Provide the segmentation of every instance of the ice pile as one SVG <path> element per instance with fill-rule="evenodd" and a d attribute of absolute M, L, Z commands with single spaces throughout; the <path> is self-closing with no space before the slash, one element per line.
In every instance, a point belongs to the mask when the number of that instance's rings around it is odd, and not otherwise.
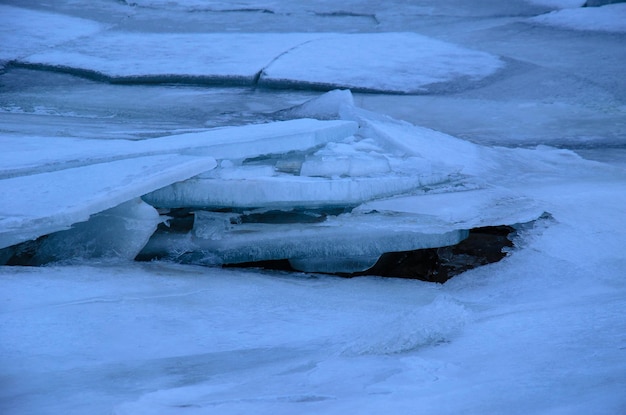
<path fill-rule="evenodd" d="M 167 258 L 179 261 L 215 265 L 284 260 L 294 269 L 313 272 L 352 273 L 366 271 L 375 265 L 383 254 L 453 246 L 467 238 L 472 229 L 522 223 L 536 219 L 544 211 L 532 201 L 485 182 L 480 176 L 489 172 L 489 165 L 501 163 L 493 151 L 443 134 L 356 108 L 350 91 L 336 90 L 299 106 L 273 114 L 274 122 L 217 129 L 137 141 L 31 137 L 1 137 L 5 152 L 1 155 L 0 188 L 5 196 L 0 219 L 0 245 L 3 262 L 37 264 L 70 258 Z"/>
<path fill-rule="evenodd" d="M 490 153 L 475 145 L 441 133 L 394 120 L 356 108 L 349 91 L 336 90 L 297 107 L 274 114 L 276 118 L 316 117 L 322 119 L 342 119 L 352 124 L 352 131 L 345 130 L 327 142 L 304 150 L 285 152 L 276 147 L 254 157 L 218 158 L 216 168 L 189 179 L 146 194 L 143 199 L 171 218 L 151 239 L 141 254 L 142 259 L 164 257 L 186 262 L 219 265 L 284 260 L 294 269 L 311 272 L 356 273 L 373 267 L 383 254 L 456 245 L 465 239 L 472 228 L 519 224 L 538 218 L 544 211 L 532 201 L 476 179 L 476 173 L 488 169 Z"/>

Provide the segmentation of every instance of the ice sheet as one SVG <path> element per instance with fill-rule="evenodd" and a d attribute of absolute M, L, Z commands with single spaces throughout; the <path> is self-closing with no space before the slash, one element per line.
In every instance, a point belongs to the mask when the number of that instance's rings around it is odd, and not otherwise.
<path fill-rule="evenodd" d="M 135 81 L 176 80 L 190 82 L 222 82 L 240 84 L 253 84 L 259 72 L 279 55 L 301 43 L 323 36 L 319 34 L 296 33 L 287 35 L 262 33 L 250 34 L 206 33 L 201 34 L 169 33 L 134 33 L 109 31 L 94 37 L 81 39 L 54 49 L 32 55 L 23 60 L 25 63 L 59 67 L 71 70 L 80 70 L 117 80 Z"/>
<path fill-rule="evenodd" d="M 25 174 L 29 174 L 141 156 L 183 152 L 194 154 L 203 154 L 217 158 L 232 158 L 236 159 L 257 156 L 270 153 L 279 153 L 307 149 L 321 145 L 333 140 L 340 140 L 356 132 L 357 124 L 349 121 L 321 121 L 309 119 L 300 119 L 281 122 L 212 129 L 206 131 L 174 135 L 138 141 L 120 140 L 86 140 L 75 138 L 0 135 L 0 145 L 4 149 L 0 155 L 0 178 Z M 210 161 L 206 170 L 211 170 L 214 166 Z"/>
<path fill-rule="evenodd" d="M 259 80 L 261 85 L 306 85 L 310 87 L 327 89 L 338 88 L 350 88 L 357 91 L 379 91 L 408 93 L 425 92 L 433 87 L 448 83 L 458 82 L 461 87 L 468 81 L 479 80 L 493 74 L 505 65 L 495 56 L 412 33 L 372 33 L 368 34 L 338 35 L 312 40 L 292 49 L 277 59 L 264 69 Z"/>
<path fill-rule="evenodd" d="M 428 218 L 428 222 L 435 228 L 439 227 L 448 228 L 452 226 L 468 229 L 488 226 L 511 225 L 525 223 L 538 219 L 544 212 L 546 207 L 535 200 L 505 189 L 496 187 L 463 191 L 436 193 L 428 193 L 417 196 L 403 196 L 381 200 L 368 202 L 356 208 L 354 212 L 364 213 L 373 211 L 377 212 L 400 213 L 423 215 Z"/>
<path fill-rule="evenodd" d="M 155 206 L 165 208 L 188 207 L 209 208 L 308 207 L 333 206 L 354 206 L 371 199 L 389 196 L 410 191 L 423 186 L 449 180 L 447 175 L 435 173 L 420 175 L 387 174 L 383 176 L 365 177 L 328 178 L 285 175 L 251 177 L 240 179 L 212 179 L 194 178 L 159 189 L 144 196 L 144 200 Z"/>
<path fill-rule="evenodd" d="M 376 138 L 380 145 L 399 155 L 413 155 L 436 165 L 452 167 L 471 174 L 475 172 L 478 165 L 484 162 L 483 147 L 471 143 L 440 132 L 383 116 L 356 108 L 352 108 L 351 111 L 346 111 L 346 117 L 354 119 L 358 121 L 365 134 Z"/>
<path fill-rule="evenodd" d="M 191 177 L 214 166 L 216 162 L 210 158 L 173 154 L 156 156 L 147 156 L 71 168 L 48 172 L 16 177 L 0 180 L 0 194 L 4 195 L 0 209 L 0 248 L 5 247 L 50 233 L 66 229 L 75 223 L 85 221 L 91 215 L 113 207 L 170 183 Z"/>
<path fill-rule="evenodd" d="M 227 264 L 291 258 L 321 258 L 374 257 L 383 253 L 454 245 L 467 237 L 467 230 L 450 227 L 446 229 L 433 231 L 427 225 L 427 220 L 413 215 L 377 214 L 352 215 L 348 214 L 328 218 L 321 223 L 303 224 L 292 223 L 287 225 L 254 223 L 232 224 L 230 215 L 198 211 L 195 218 L 192 242 L 197 246 L 196 250 L 206 262 L 226 263 Z"/>
<path fill-rule="evenodd" d="M 565 29 L 587 31 L 596 31 L 618 33 L 626 33 L 626 4 L 611 4 L 599 7 L 589 7 L 573 9 L 560 10 L 547 14 L 534 17 L 530 21 L 541 24 Z"/>
<path fill-rule="evenodd" d="M 38 11 L 4 5 L 0 5 L 0 37 L 2 45 L 0 49 L 0 64 L 4 61 L 9 61 L 22 58 L 28 55 L 51 48 L 80 37 L 91 35 L 104 29 L 105 25 L 85 19 L 54 13 Z"/>
<path fill-rule="evenodd" d="M 367 34 L 295 33 L 228 34 L 216 33 L 194 34 L 140 34 L 109 31 L 94 37 L 79 40 L 22 59 L 24 63 L 62 68 L 100 76 L 119 81 L 144 81 L 222 82 L 244 84 L 253 84 L 258 80 L 261 85 L 282 87 L 297 85 L 329 89 L 340 87 L 361 90 L 413 93 L 426 91 L 431 87 L 455 82 L 455 88 L 463 87 L 469 81 L 476 81 L 491 75 L 505 65 L 495 56 L 412 33 L 375 33 Z"/>

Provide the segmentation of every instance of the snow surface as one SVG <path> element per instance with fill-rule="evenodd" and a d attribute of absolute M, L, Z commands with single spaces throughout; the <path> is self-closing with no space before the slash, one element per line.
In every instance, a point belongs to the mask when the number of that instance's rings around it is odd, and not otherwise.
<path fill-rule="evenodd" d="M 609 4 L 599 7 L 590 7 L 575 9 L 569 9 L 556 11 L 545 15 L 536 16 L 530 21 L 546 25 L 573 30 L 588 31 L 597 31 L 617 33 L 626 33 L 626 4 Z"/>
<path fill-rule="evenodd" d="M 505 69 L 479 83 L 455 91 L 433 90 L 426 96 L 354 94 L 356 105 L 457 137 L 489 145 L 476 153 L 450 155 L 464 174 L 474 175 L 471 183 L 454 182 L 431 190 L 477 195 L 466 208 L 490 201 L 480 189 L 504 188 L 553 215 L 519 231 L 515 249 L 500 262 L 466 272 L 439 286 L 415 281 L 367 277 L 348 280 L 305 273 L 262 272 L 177 265 L 166 262 L 141 263 L 97 260 L 43 267 L 0 267 L 0 412 L 14 414 L 75 414 L 396 413 L 621 414 L 626 412 L 626 283 L 626 216 L 626 174 L 624 158 L 624 32 L 581 31 L 530 23 L 528 19 L 547 9 L 524 1 L 392 1 L 307 1 L 279 2 L 289 13 L 279 14 L 278 2 L 243 0 L 233 7 L 268 6 L 277 11 L 188 12 L 182 1 L 138 0 L 149 7 L 133 7 L 126 2 L 63 0 L 52 2 L 6 0 L 30 8 L 28 16 L 47 16 L 42 25 L 2 31 L 30 54 L 42 44 L 32 33 L 53 26 L 56 19 L 80 17 L 154 40 L 154 32 L 258 31 L 263 32 L 413 32 L 498 56 L 508 63 Z M 274 121 L 278 111 L 316 97 L 316 92 L 186 87 L 167 85 L 109 85 L 61 74 L 7 67 L 0 75 L 0 100 L 3 109 L 19 108 L 28 113 L 1 111 L 0 130 L 15 135 L 40 137 L 147 138 L 212 126 Z M 382 135 L 412 137 L 410 124 L 375 120 Z M 458 206 L 448 217 L 481 223 L 473 210 Z M 391 210 L 412 209 L 409 198 L 387 207 Z M 564 149 L 533 148 L 538 144 L 553 144 Z M 75 31 L 79 22 L 56 32 Z M 229 8 L 227 2 L 212 3 L 217 8 Z M 390 141 L 388 151 L 403 151 Z M 14 56 L 22 52 L 2 44 Z M 325 107 L 321 114 L 341 112 Z M 260 174 L 268 168 L 252 166 Z M 432 205 L 419 207 L 426 214 Z"/>

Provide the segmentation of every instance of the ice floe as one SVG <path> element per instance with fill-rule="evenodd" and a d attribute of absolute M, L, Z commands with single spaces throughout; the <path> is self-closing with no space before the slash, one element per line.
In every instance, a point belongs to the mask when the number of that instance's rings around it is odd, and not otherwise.
<path fill-rule="evenodd" d="M 107 31 L 92 37 L 86 37 L 19 59 L 20 63 L 38 67 L 51 67 L 77 73 L 87 74 L 117 82 L 150 82 L 219 83 L 247 85 L 257 84 L 274 87 L 299 87 L 329 89 L 340 87 L 366 91 L 380 91 L 400 93 L 421 93 L 433 88 L 460 89 L 493 74 L 503 67 L 505 63 L 496 56 L 412 33 L 379 33 L 357 34 L 321 33 L 132 33 L 116 31 Z"/>
<path fill-rule="evenodd" d="M 320 222 L 279 224 L 273 223 L 241 223 L 241 215 L 226 213 L 197 211 L 192 234 L 180 236 L 178 246 L 189 250 L 188 257 L 193 263 L 228 264 L 283 259 L 293 259 L 295 264 L 308 264 L 306 271 L 346 272 L 362 271 L 372 266 L 381 254 L 391 251 L 403 251 L 453 245 L 467 237 L 467 230 L 451 228 L 445 230 L 437 229 L 432 232 L 428 229 L 428 222 L 414 215 L 380 214 L 347 214 L 323 218 Z M 154 238 L 145 250 L 145 255 L 163 253 L 164 246 L 170 250 L 172 241 L 177 239 L 171 235 Z M 316 270 L 308 261 L 317 261 L 325 268 Z M 368 265 L 360 269 L 364 261 Z M 337 267 L 329 266 L 329 262 Z"/>
<path fill-rule="evenodd" d="M 599 7 L 590 7 L 560 10 L 531 18 L 530 21 L 540 24 L 573 30 L 588 31 L 594 31 L 618 33 L 626 33 L 626 4 L 609 4 Z"/>
<path fill-rule="evenodd" d="M 424 36 L 412 33 L 371 33 L 328 36 L 305 43 L 289 51 L 264 68 L 259 81 L 261 85 L 292 86 L 305 85 L 324 89 L 341 88 L 349 88 L 356 91 L 378 91 L 408 93 L 424 92 L 443 84 L 459 81 L 463 86 L 464 82 L 479 80 L 491 75 L 504 66 L 503 61 L 491 54 L 472 50 Z"/>
<path fill-rule="evenodd" d="M 105 26 L 97 22 L 54 13 L 38 11 L 5 5 L 0 5 L 0 39 L 2 39 L 2 47 L 0 47 L 0 64 L 4 61 L 9 61 L 22 58 L 28 55 L 55 47 L 63 43 L 83 36 L 87 36 L 103 30 Z"/>

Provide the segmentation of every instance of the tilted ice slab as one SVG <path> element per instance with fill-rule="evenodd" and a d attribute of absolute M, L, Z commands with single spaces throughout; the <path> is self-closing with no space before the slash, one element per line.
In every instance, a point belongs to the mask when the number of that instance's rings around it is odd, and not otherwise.
<path fill-rule="evenodd" d="M 75 138 L 55 137 L 42 137 L 0 136 L 0 146 L 4 149 L 0 154 L 0 178 L 52 171 L 73 167 L 137 157 L 172 153 L 176 152 L 194 155 L 204 154 L 214 158 L 228 158 L 235 159 L 258 156 L 265 154 L 304 150 L 322 145 L 330 141 L 339 140 L 351 135 L 357 130 L 357 123 L 349 121 L 321 121 L 310 119 L 299 119 L 289 121 L 212 129 L 207 131 L 168 136 L 138 141 L 122 140 L 87 140 Z M 211 170 L 214 166 L 211 158 L 206 170 Z"/>
<path fill-rule="evenodd" d="M 0 180 L 0 193 L 3 199 L 0 205 L 0 248 L 6 247 L 44 235 L 69 228 L 74 223 L 86 221 L 91 215 L 114 207 L 164 185 L 191 177 L 211 167 L 206 157 L 172 154 L 156 156 L 147 156 L 71 168 L 49 172 L 16 177 Z"/>
<path fill-rule="evenodd" d="M 35 252 L 27 263 L 31 265 L 38 265 L 60 260 L 96 258 L 116 258 L 128 260 L 133 260 L 142 249 L 156 229 L 161 220 L 157 210 L 137 198 L 123 203 L 113 208 L 94 214 L 87 221 L 73 224 L 70 229 L 53 233 L 37 243 L 36 247 L 29 247 Z"/>
<path fill-rule="evenodd" d="M 532 22 L 571 30 L 590 31 L 598 31 L 618 33 L 626 33 L 626 4 L 610 4 L 599 7 L 588 7 L 582 8 L 561 10 L 538 16 L 528 19 Z"/>
<path fill-rule="evenodd" d="M 9 61 L 21 58 L 34 53 L 42 51 L 79 37 L 93 34 L 104 29 L 104 26 L 96 22 L 84 19 L 66 16 L 59 14 L 26 9 L 4 5 L 0 5 L 0 37 L 1 41 L 0 54 L 0 61 Z"/>
<path fill-rule="evenodd" d="M 187 179 L 214 168 L 217 163 L 213 157 L 241 158 L 314 148 L 330 141 L 342 139 L 356 132 L 357 124 L 351 121 L 323 121 L 304 119 L 276 123 L 225 128 L 140 141 L 114 140 L 83 140 L 71 138 L 47 138 L 1 137 L 0 142 L 5 150 L 0 154 L 0 192 L 4 197 L 0 209 L 0 248 L 8 246 L 67 228 L 75 223 L 87 220 L 89 216 L 173 183 Z"/>
<path fill-rule="evenodd" d="M 432 86 L 444 83 L 475 81 L 493 74 L 504 65 L 499 57 L 412 33 L 379 33 L 357 34 L 317 33 L 133 33 L 109 31 L 92 37 L 83 38 L 47 51 L 34 54 L 20 61 L 27 64 L 48 66 L 97 75 L 121 82 L 222 82 L 252 85 L 258 81 L 262 85 L 283 87 L 300 86 L 328 89 L 343 87 L 363 91 L 378 91 L 408 93 L 427 91 Z"/>
<path fill-rule="evenodd" d="M 412 124 L 358 108 L 354 107 L 343 110 L 343 116 L 358 122 L 363 134 L 374 138 L 382 147 L 399 156 L 415 156 L 434 164 L 442 166 L 455 167 L 464 173 L 473 174 L 486 162 L 485 153 L 480 146 L 435 130 L 418 126 Z"/>
<path fill-rule="evenodd" d="M 367 33 L 329 36 L 305 43 L 287 52 L 264 69 L 259 81 L 260 85 L 307 85 L 318 88 L 329 89 L 341 87 L 361 91 L 380 91 L 406 93 L 415 93 L 424 92 L 433 86 L 455 81 L 476 81 L 493 74 L 505 65 L 497 56 L 473 50 L 413 33 Z"/>
<path fill-rule="evenodd" d="M 535 200 L 522 196 L 502 188 L 491 187 L 480 189 L 456 192 L 437 193 L 407 196 L 401 196 L 387 199 L 368 202 L 356 208 L 353 212 L 363 214 L 374 212 L 383 212 L 389 214 L 410 214 L 422 219 L 424 229 L 430 231 L 444 231 L 455 228 L 470 229 L 488 226 L 511 225 L 525 223 L 538 219 L 546 210 Z"/>
<path fill-rule="evenodd" d="M 305 224 L 301 223 L 281 224 L 248 223 L 234 224 L 237 216 L 233 214 L 198 211 L 191 236 L 180 236 L 180 250 L 189 250 L 197 254 L 195 259 L 205 263 L 228 264 L 280 259 L 319 258 L 378 258 L 382 253 L 453 245 L 468 237 L 467 231 L 456 229 L 432 232 L 423 227 L 420 218 L 410 215 L 364 214 L 355 215 L 347 214 L 328 218 L 320 223 Z M 159 251 L 163 245 L 169 242 L 156 238 L 147 245 L 147 250 Z"/>

